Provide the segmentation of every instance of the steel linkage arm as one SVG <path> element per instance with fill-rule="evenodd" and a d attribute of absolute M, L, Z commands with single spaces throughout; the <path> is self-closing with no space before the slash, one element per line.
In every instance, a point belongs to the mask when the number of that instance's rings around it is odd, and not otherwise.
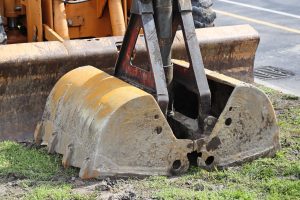
<path fill-rule="evenodd" d="M 137 0 L 133 1 L 130 20 L 126 31 L 120 52 L 116 64 L 115 72 L 115 76 L 138 87 L 151 93 L 155 96 L 160 107 L 164 114 L 166 114 L 169 101 L 169 99 L 167 87 L 166 80 L 163 68 L 163 64 L 158 41 L 156 28 L 154 18 L 153 1 Z M 140 32 L 142 27 L 144 33 L 149 59 L 151 64 L 148 70 L 142 69 L 138 67 L 133 65 L 131 61 L 136 42 Z"/>
<path fill-rule="evenodd" d="M 190 0 L 175 0 L 177 4 L 174 5 L 175 9 L 174 8 L 173 33 L 173 39 L 180 24 L 183 34 L 190 65 L 189 68 L 174 68 L 174 76 L 176 76 L 176 80 L 183 83 L 194 82 L 197 88 L 194 88 L 194 92 L 198 94 L 199 108 L 199 124 L 202 129 L 205 127 L 209 126 L 208 128 L 213 127 L 216 120 L 215 118 L 211 116 L 211 94 L 206 75 L 205 73 L 203 61 L 200 48 L 197 44 L 198 40 L 196 34 L 192 13 L 192 6 Z M 208 119 L 214 123 L 207 124 Z"/>
<path fill-rule="evenodd" d="M 195 90 L 198 95 L 199 103 L 199 124 L 202 128 L 206 126 L 205 120 L 210 117 L 211 105 L 211 94 L 205 72 L 202 58 L 196 35 L 192 14 L 192 6 L 190 0 L 135 0 L 132 7 L 130 20 L 116 65 L 115 75 L 120 78 L 147 91 L 152 92 L 156 97 L 162 111 L 167 115 L 172 117 L 173 109 L 173 75 L 175 75 L 177 80 L 184 82 L 189 82 L 192 80 L 196 86 Z M 171 49 L 174 37 L 180 23 L 184 38 L 189 60 L 190 67 L 186 69 L 176 69 L 173 73 L 173 66 L 171 60 Z M 148 71 L 135 66 L 131 62 L 132 55 L 135 47 L 136 41 L 140 32 L 141 28 L 143 29 L 150 62 L 151 63 Z"/>

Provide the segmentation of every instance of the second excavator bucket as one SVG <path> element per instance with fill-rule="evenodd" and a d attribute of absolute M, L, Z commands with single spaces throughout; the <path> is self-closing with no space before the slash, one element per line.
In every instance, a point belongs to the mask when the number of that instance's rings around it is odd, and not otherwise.
<path fill-rule="evenodd" d="M 203 134 L 198 132 L 197 113 L 197 96 L 188 82 L 182 83 L 179 79 L 175 79 L 176 85 L 174 96 L 175 115 L 170 119 L 166 119 L 153 96 L 100 70 L 90 66 L 78 68 L 64 75 L 56 84 L 48 98 L 42 120 L 36 128 L 35 138 L 38 143 L 47 145 L 50 153 L 56 152 L 63 155 L 63 163 L 64 167 L 73 166 L 80 168 L 80 178 L 88 178 L 108 176 L 149 175 L 168 175 L 184 173 L 192 163 L 204 168 L 225 167 L 254 159 L 260 156 L 272 156 L 279 147 L 279 133 L 273 108 L 269 100 L 265 94 L 253 86 L 214 72 L 206 70 L 209 86 L 212 92 L 212 115 L 218 119 L 211 132 Z M 175 75 L 176 69 L 187 67 L 187 65 L 174 61 Z"/>

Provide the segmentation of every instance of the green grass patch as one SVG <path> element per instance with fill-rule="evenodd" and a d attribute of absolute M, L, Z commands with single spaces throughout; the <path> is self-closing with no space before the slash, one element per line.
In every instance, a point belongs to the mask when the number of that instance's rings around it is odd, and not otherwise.
<path fill-rule="evenodd" d="M 293 199 L 300 199 L 300 181 L 298 180 L 290 180 L 276 179 L 272 179 L 262 184 L 262 186 L 265 190 L 267 192 L 266 199 L 274 200 Z"/>
<path fill-rule="evenodd" d="M 40 150 L 32 148 L 32 149 L 25 147 L 20 144 L 14 142 L 6 141 L 0 143 L 0 176 L 3 177 L 11 175 L 18 178 L 25 178 L 35 180 L 50 180 L 53 176 L 58 175 L 63 172 L 64 175 L 69 175 L 75 172 L 73 169 L 63 170 L 61 164 L 61 160 L 60 156 L 56 155 L 51 155 L 47 154 L 45 150 Z"/>
<path fill-rule="evenodd" d="M 262 85 L 255 85 L 266 94 L 269 96 L 272 95 L 278 94 L 278 91 L 272 89 L 268 87 L 266 87 Z"/>
<path fill-rule="evenodd" d="M 72 189 L 70 185 L 50 186 L 52 185 L 44 185 L 34 189 L 28 194 L 26 195 L 25 200 L 89 200 L 96 199 L 96 197 L 94 196 L 85 196 L 77 194 L 72 193 Z"/>
<path fill-rule="evenodd" d="M 277 114 L 278 121 L 278 125 L 280 126 L 282 135 L 293 133 L 299 134 L 300 136 L 300 104 L 299 97 L 282 93 L 277 91 L 270 88 L 259 85 L 258 86 L 261 90 L 267 94 L 271 100 L 275 109 L 275 110 L 279 111 Z"/>
<path fill-rule="evenodd" d="M 210 199 L 214 200 L 221 199 L 227 200 L 228 199 L 239 199 L 246 200 L 263 199 L 267 200 L 272 199 L 299 199 L 300 183 L 299 176 L 297 179 L 295 171 L 287 173 L 282 169 L 278 170 L 266 165 L 269 159 L 260 159 L 259 162 L 249 164 L 239 169 L 230 169 L 212 172 L 191 174 L 180 177 L 175 181 L 158 179 L 147 180 L 148 187 L 144 188 L 144 190 L 148 190 L 152 189 L 154 198 L 167 200 L 172 199 Z M 198 186 L 199 182 L 201 186 L 200 191 Z M 258 171 L 265 168 L 262 172 Z M 250 169 L 256 167 L 258 169 Z M 187 179 L 189 184 L 186 184 Z M 282 174 L 278 173 L 282 171 Z"/>
<path fill-rule="evenodd" d="M 225 188 L 225 187 L 221 189 L 215 185 L 211 185 L 211 187 L 207 187 L 208 185 L 204 186 L 202 191 L 199 191 L 195 190 L 195 185 L 197 184 L 193 184 L 193 187 L 191 188 L 176 186 L 177 185 L 173 183 L 167 186 L 168 185 L 166 185 L 155 192 L 153 197 L 156 199 L 163 199 L 165 200 L 178 199 L 182 200 L 187 199 L 195 200 L 193 199 L 209 199 L 214 200 L 225 199 L 223 200 L 232 199 L 239 199 L 248 200 L 257 199 L 257 195 L 253 191 L 249 191 L 245 188 L 237 186 L 238 185 L 230 186 Z M 195 179 L 190 179 L 196 183 L 199 182 Z"/>
<path fill-rule="evenodd" d="M 275 177 L 289 177 L 291 176 L 300 177 L 300 164 L 299 160 L 290 160 L 288 156 L 277 156 L 274 158 L 269 158 L 259 159 L 250 163 L 244 165 L 241 169 L 241 174 L 247 176 L 248 176 L 252 179 L 262 180 L 263 179 L 267 179 Z M 278 154 L 282 154 L 284 152 L 280 151 Z"/>
<path fill-rule="evenodd" d="M 298 107 L 292 107 L 284 109 L 282 113 L 278 115 L 278 123 L 282 131 L 299 134 L 300 136 L 300 106 Z"/>
<path fill-rule="evenodd" d="M 290 95 L 284 94 L 286 95 L 282 95 L 282 99 L 287 100 L 299 100 L 299 97 L 298 96 Z"/>
<path fill-rule="evenodd" d="M 191 189 L 185 189 L 172 187 L 168 187 L 163 189 L 156 193 L 154 197 L 157 199 L 168 200 L 174 200 L 172 199 L 181 200 L 201 200 L 205 199 L 216 200 L 226 200 L 233 199 L 248 200 L 252 200 L 257 199 L 257 197 L 255 193 L 244 190 L 232 188 L 218 191 L 211 191 L 207 190 L 199 192 L 200 191 L 195 191 Z"/>
<path fill-rule="evenodd" d="M 186 189 L 176 188 L 169 187 L 165 188 L 156 193 L 155 196 L 156 199 L 171 200 L 175 199 L 182 200 L 198 200 L 203 199 L 201 194 L 192 190 Z"/>

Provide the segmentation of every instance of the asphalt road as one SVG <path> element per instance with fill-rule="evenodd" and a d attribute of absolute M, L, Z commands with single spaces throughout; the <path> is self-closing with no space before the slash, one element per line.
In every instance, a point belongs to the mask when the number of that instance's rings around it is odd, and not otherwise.
<path fill-rule="evenodd" d="M 299 0 L 263 0 L 214 0 L 214 5 L 213 7 L 217 13 L 217 18 L 215 22 L 216 26 L 234 25 L 241 24 L 250 24 L 259 32 L 261 39 L 259 47 L 256 55 L 255 66 L 256 71 L 261 67 L 270 66 L 286 70 L 294 74 L 293 76 L 278 79 L 264 80 L 255 78 L 255 82 L 280 90 L 284 92 L 300 96 L 300 4 Z"/>

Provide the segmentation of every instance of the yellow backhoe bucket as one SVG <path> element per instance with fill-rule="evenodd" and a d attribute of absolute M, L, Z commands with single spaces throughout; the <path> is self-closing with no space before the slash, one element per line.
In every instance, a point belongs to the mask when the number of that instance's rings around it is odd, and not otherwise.
<path fill-rule="evenodd" d="M 274 155 L 275 151 L 279 148 L 279 133 L 273 108 L 269 100 L 263 92 L 253 86 L 211 71 L 206 71 L 210 86 L 215 88 L 212 92 L 212 108 L 214 115 L 219 117 L 215 126 L 209 135 L 196 138 L 192 138 L 193 126 L 197 126 L 197 119 L 192 119 L 184 115 L 183 107 L 179 106 L 175 96 L 175 116 L 173 120 L 187 118 L 180 123 L 186 123 L 187 129 L 176 132 L 173 124 L 171 126 L 161 111 L 156 101 L 151 95 L 100 70 L 90 66 L 78 68 L 64 75 L 56 84 L 48 98 L 42 120 L 37 127 L 35 134 L 35 138 L 38 143 L 47 145 L 50 153 L 56 152 L 63 155 L 63 165 L 80 167 L 80 178 L 88 178 L 108 176 L 149 175 L 171 175 L 185 172 L 194 161 L 197 165 L 205 168 L 224 167 L 254 159 L 260 156 Z M 184 98 L 190 100 L 187 94 Z"/>
<path fill-rule="evenodd" d="M 137 175 L 149 175 L 154 174 L 161 175 L 170 174 L 177 171 L 184 171 L 188 169 L 189 163 L 186 155 L 193 150 L 193 141 L 187 140 L 177 140 L 173 134 L 171 129 L 163 115 L 154 98 L 149 94 L 114 77 L 107 74 L 102 71 L 90 66 L 86 66 L 73 70 L 61 78 L 55 86 L 48 99 L 42 122 L 38 127 L 35 134 L 36 141 L 43 141 L 48 147 L 49 152 L 56 152 L 64 155 L 63 160 L 63 166 L 69 166 L 70 165 L 81 168 L 80 173 L 80 178 L 90 178 L 99 176 L 136 174 Z"/>

